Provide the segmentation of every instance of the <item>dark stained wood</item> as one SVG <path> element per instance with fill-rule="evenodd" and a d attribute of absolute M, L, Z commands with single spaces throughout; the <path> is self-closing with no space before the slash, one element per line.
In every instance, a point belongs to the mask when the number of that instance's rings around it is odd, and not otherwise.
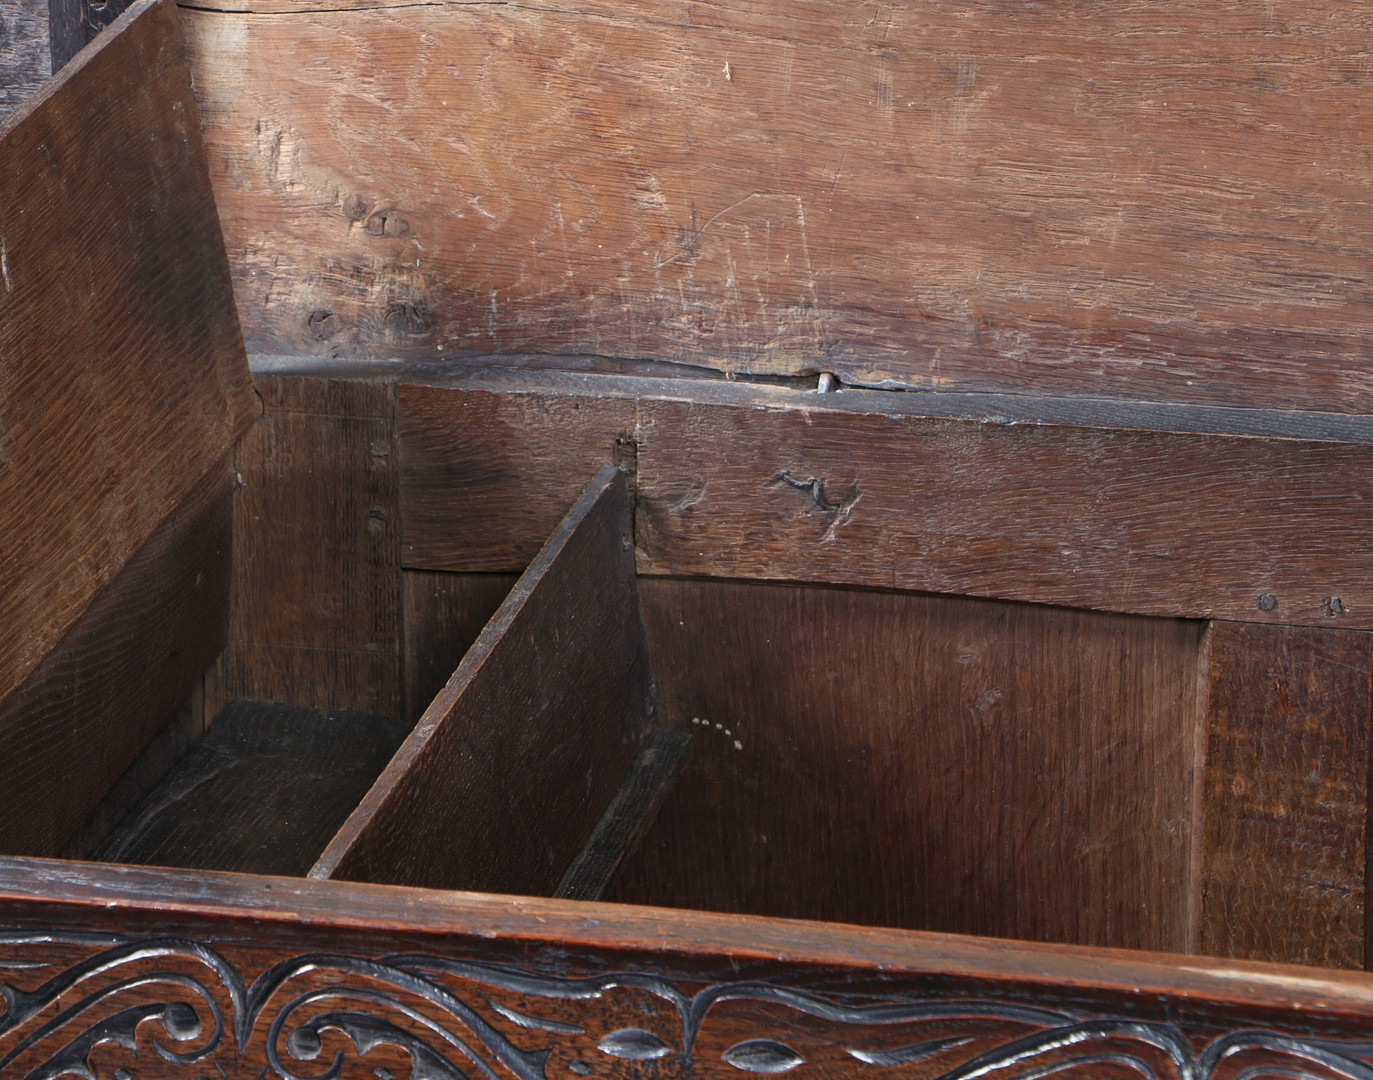
<path fill-rule="evenodd" d="M 496 372 L 467 378 L 433 379 L 416 373 L 400 390 L 406 565 L 455 571 L 512 569 L 569 488 L 559 468 L 559 445 L 573 462 L 627 430 L 632 432 L 637 494 L 635 534 L 641 573 L 811 581 L 965 594 L 1158 615 L 1347 627 L 1373 627 L 1373 558 L 1362 538 L 1373 523 L 1367 448 L 1359 444 L 1030 422 L 993 415 L 980 419 L 921 416 L 924 395 L 848 391 L 823 395 L 779 387 L 582 375 Z M 490 517 L 467 512 L 477 505 L 493 507 Z M 460 484 L 464 501 L 444 497 Z"/>
<path fill-rule="evenodd" d="M 85 46 L 95 39 L 96 35 L 109 26 L 130 6 L 129 0 L 48 0 L 50 56 L 51 72 L 58 72 Z"/>
<path fill-rule="evenodd" d="M 1210 700 L 1202 862 L 1203 903 L 1200 947 L 1205 954 L 1270 959 L 1338 967 L 1364 966 L 1365 857 L 1370 716 L 1373 712 L 1373 637 L 1365 633 L 1214 623 L 1211 632 Z"/>
<path fill-rule="evenodd" d="M 0 501 L 5 507 L 0 534 L 0 702 L 21 684 L 165 518 L 201 486 L 252 417 L 253 398 L 174 7 L 166 0 L 141 4 L 75 65 L 0 124 Z"/>
<path fill-rule="evenodd" d="M 204 705 L 204 678 L 196 681 L 189 695 L 177 708 L 168 722 L 147 741 L 139 755 L 118 779 L 83 823 L 65 842 L 58 854 L 64 859 L 86 859 L 119 827 L 176 766 L 204 735 L 207 723 Z"/>
<path fill-rule="evenodd" d="M 512 590 L 389 766 L 311 871 L 311 876 L 543 895 L 549 894 L 600 818 L 647 729 L 652 708 L 652 680 L 636 599 L 628 483 L 623 473 L 607 464 L 598 473 Z"/>
<path fill-rule="evenodd" d="M 695 734 L 692 762 L 610 898 L 633 902 L 1075 943 L 1183 951 L 1189 939 L 1188 875 L 1192 851 L 1201 625 L 965 599 L 761 584 L 640 578 L 641 603 L 660 692 L 660 724 Z"/>
<path fill-rule="evenodd" d="M 514 586 L 518 576 L 511 574 L 458 574 L 424 571 L 405 571 L 402 576 L 403 663 L 405 687 L 405 719 L 415 722 L 446 683 L 464 655 Z"/>
<path fill-rule="evenodd" d="M 187 13 L 218 191 L 249 337 L 263 349 L 349 356 L 536 350 L 654 357 L 756 372 L 834 372 L 861 383 L 1373 412 L 1373 390 L 1357 361 L 1373 326 L 1365 251 L 1373 246 L 1373 196 L 1361 137 L 1372 121 L 1363 65 L 1373 34 L 1362 7 L 1328 0 L 1279 11 L 1245 0 L 1166 4 L 990 5 L 956 1 L 863 5 L 586 1 L 573 8 L 547 0 L 511 5 L 213 0 Z M 405 72 L 377 87 L 376 71 Z"/>
<path fill-rule="evenodd" d="M 121 1069 L 144 1080 L 205 1076 L 319 1075 L 336 1064 L 345 1076 L 471 1075 L 720 1078 L 738 1076 L 742 1066 L 793 1067 L 797 1076 L 957 1076 L 985 1071 L 1022 1080 L 1051 1073 L 1096 1077 L 1363 1076 L 1373 989 L 1368 975 L 1196 958 L 1166 957 L 607 905 L 366 886 L 340 882 L 0 859 L 1 962 L 14 997 L 0 1036 L 0 1062 L 17 1077 L 90 1067 L 103 1077 Z"/>
<path fill-rule="evenodd" d="M 613 460 L 617 445 L 632 443 L 637 405 L 630 396 L 564 395 L 521 391 L 519 385 L 502 384 L 456 395 L 403 381 L 398 391 L 401 508 L 404 531 L 402 558 L 408 568 L 521 573 L 581 492 L 585 478 L 603 462 Z"/>
<path fill-rule="evenodd" d="M 223 646 L 228 624 L 230 560 L 231 481 L 226 461 L 158 529 L 92 602 L 57 644 L 0 706 L 0 805 L 0 850 L 10 854 L 56 854 L 187 695 Z"/>
<path fill-rule="evenodd" d="M 664 800 L 670 795 L 688 761 L 692 736 L 688 733 L 654 728 L 646 734 L 638 756 L 629 768 L 620 786 L 582 850 L 573 861 L 554 892 L 556 898 L 593 900 L 602 898 L 618 876 L 623 865 L 636 851 L 655 820 Z"/>
<path fill-rule="evenodd" d="M 241 695 L 300 705 L 401 715 L 399 547 L 393 390 L 389 375 L 344 380 L 327 376 L 259 373 L 256 381 L 262 398 L 263 418 L 241 441 L 235 460 L 241 482 L 235 501 L 235 573 L 231 642 L 212 680 L 212 712 Z"/>
<path fill-rule="evenodd" d="M 394 754 L 410 729 L 399 720 L 378 715 L 310 708 L 238 698 L 215 720 L 206 735 L 92 856 L 99 861 L 286 875 L 304 875 Z"/>
<path fill-rule="evenodd" d="M 0 5 L 0 122 L 12 110 L 34 93 L 51 74 L 48 28 L 48 0 L 5 0 Z"/>

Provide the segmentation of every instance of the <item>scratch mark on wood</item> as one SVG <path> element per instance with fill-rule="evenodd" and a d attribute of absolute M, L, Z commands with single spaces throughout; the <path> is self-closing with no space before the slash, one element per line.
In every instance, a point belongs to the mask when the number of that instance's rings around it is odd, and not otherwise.
<path fill-rule="evenodd" d="M 691 233 L 690 238 L 678 252 L 663 260 L 655 262 L 654 269 L 661 269 L 681 259 L 694 251 L 696 244 L 707 229 L 720 219 L 744 204 L 756 198 L 779 197 L 788 197 L 796 199 L 798 204 L 798 215 L 800 211 L 801 199 L 800 195 L 754 191 L 719 211 Z M 800 222 L 804 230 L 804 220 Z"/>

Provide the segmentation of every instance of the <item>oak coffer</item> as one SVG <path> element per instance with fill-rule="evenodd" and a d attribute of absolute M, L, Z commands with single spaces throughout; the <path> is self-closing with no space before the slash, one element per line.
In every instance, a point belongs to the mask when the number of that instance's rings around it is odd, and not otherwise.
<path fill-rule="evenodd" d="M 1365 860 L 1373 683 L 1373 265 L 1369 18 L 1346 3 L 881 4 L 587 0 L 579 5 L 284 0 L 140 0 L 0 129 L 0 1075 L 27 1079 L 734 1077 L 1371 1079 L 1373 1008 Z"/>

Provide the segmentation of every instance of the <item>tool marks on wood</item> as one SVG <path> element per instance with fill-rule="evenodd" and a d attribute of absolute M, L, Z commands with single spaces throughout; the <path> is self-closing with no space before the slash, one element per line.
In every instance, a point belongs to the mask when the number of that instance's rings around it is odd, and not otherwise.
<path fill-rule="evenodd" d="M 1195 0 L 1167 5 L 984 6 L 962 0 L 871 6 L 659 3 L 367 4 L 214 1 L 186 11 L 218 193 L 249 338 L 261 350 L 355 357 L 537 351 L 667 359 L 756 374 L 840 373 L 846 382 L 1373 413 L 1373 386 L 1358 362 L 1373 324 L 1366 250 L 1373 248 L 1373 191 L 1357 134 L 1371 122 L 1363 58 L 1373 47 L 1373 31 L 1357 7 L 1328 1 L 1280 12 L 1242 0 Z"/>

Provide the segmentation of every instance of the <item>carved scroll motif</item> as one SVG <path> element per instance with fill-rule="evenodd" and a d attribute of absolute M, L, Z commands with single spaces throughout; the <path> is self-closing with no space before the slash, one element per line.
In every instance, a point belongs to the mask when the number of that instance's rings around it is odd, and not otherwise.
<path fill-rule="evenodd" d="M 691 991 L 657 974 L 625 970 L 577 979 L 424 953 L 382 956 L 306 953 L 268 965 L 251 980 L 211 945 L 186 939 L 15 932 L 0 934 L 0 1076 L 47 1080 L 68 1076 L 118 1080 L 168 1076 L 324 1080 L 355 1075 L 387 1080 L 552 1080 L 559 1076 L 737 1076 L 741 1073 L 892 1076 L 944 1080 L 1062 1077 L 1146 1080 L 1373 1079 L 1373 1041 L 1341 1041 L 1250 1028 L 1191 1040 L 1174 1024 L 1119 1017 L 1082 1015 L 1012 1001 L 913 995 L 848 1000 L 763 981 L 724 982 Z"/>

